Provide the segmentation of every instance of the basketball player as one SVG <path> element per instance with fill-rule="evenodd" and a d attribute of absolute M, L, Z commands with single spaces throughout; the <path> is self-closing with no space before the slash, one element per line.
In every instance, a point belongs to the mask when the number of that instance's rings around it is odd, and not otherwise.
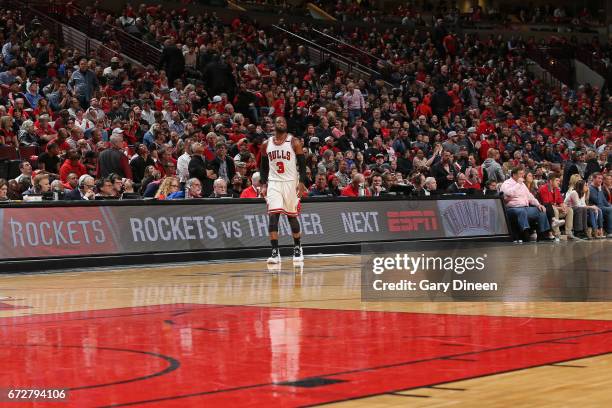
<path fill-rule="evenodd" d="M 287 133 L 287 123 L 284 117 L 277 117 L 275 121 L 275 134 L 261 144 L 264 153 L 261 157 L 260 171 L 261 195 L 266 198 L 269 217 L 269 230 L 272 249 L 272 254 L 267 263 L 278 264 L 281 260 L 278 244 L 278 227 L 280 215 L 285 214 L 288 218 L 294 241 L 293 262 L 303 262 L 303 254 L 300 241 L 300 225 L 297 219 L 299 200 L 306 191 L 304 183 L 306 179 L 306 163 L 302 143 L 299 139 Z"/>

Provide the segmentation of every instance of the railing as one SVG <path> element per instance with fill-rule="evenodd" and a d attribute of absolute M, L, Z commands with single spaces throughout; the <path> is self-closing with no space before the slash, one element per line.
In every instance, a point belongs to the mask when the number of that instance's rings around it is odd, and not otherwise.
<path fill-rule="evenodd" d="M 547 47 L 532 47 L 527 49 L 527 56 L 538 64 L 543 69 L 548 72 L 562 83 L 571 87 L 573 84 L 574 69 L 572 61 L 573 54 L 571 49 Z"/>
<path fill-rule="evenodd" d="M 46 17 L 84 33 L 95 45 L 102 44 L 112 44 L 111 46 L 103 45 L 101 58 L 121 54 L 127 57 L 133 63 L 156 66 L 160 60 L 161 50 L 128 33 L 121 28 L 114 26 L 102 21 L 98 24 L 80 8 L 72 3 L 57 2 L 46 0 L 28 0 L 24 1 L 4 0 L 0 3 L 9 5 L 13 7 L 30 10 L 37 15 L 39 19 Z"/>
<path fill-rule="evenodd" d="M 273 25 L 272 27 L 281 33 L 289 36 L 289 38 L 306 46 L 309 50 L 311 55 L 314 54 L 318 56 L 319 62 L 323 62 L 330 59 L 342 69 L 352 73 L 359 79 L 369 80 L 373 76 L 380 77 L 380 72 L 353 60 L 309 39 L 303 37 L 277 25 Z"/>
<path fill-rule="evenodd" d="M 599 74 L 607 81 L 612 82 L 612 73 L 610 69 L 602 59 L 598 56 L 593 53 L 589 48 L 583 47 L 577 47 L 575 54 L 575 58 L 583 63 Z"/>

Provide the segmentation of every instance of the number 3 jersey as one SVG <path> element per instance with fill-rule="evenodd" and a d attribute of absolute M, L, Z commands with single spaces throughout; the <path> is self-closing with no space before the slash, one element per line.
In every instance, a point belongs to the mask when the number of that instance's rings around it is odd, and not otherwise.
<path fill-rule="evenodd" d="M 270 137 L 268 140 L 266 152 L 269 163 L 269 173 L 268 180 L 278 182 L 292 182 L 297 183 L 299 179 L 297 169 L 296 155 L 292 145 L 293 136 L 290 133 L 282 144 L 275 144 L 274 137 Z"/>

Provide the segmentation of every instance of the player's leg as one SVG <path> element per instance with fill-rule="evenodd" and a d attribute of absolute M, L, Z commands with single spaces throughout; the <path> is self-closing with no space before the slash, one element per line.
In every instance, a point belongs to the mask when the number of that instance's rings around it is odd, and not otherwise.
<path fill-rule="evenodd" d="M 281 262 L 280 253 L 278 245 L 278 228 L 280 213 L 282 209 L 282 194 L 279 183 L 269 182 L 266 198 L 267 205 L 269 213 L 269 233 L 272 249 L 272 254 L 268 259 L 268 263 L 276 264 Z"/>
<path fill-rule="evenodd" d="M 303 254 L 301 244 L 301 236 L 300 225 L 298 220 L 296 216 L 288 216 L 288 218 L 291 229 L 294 242 L 294 249 L 293 262 L 299 262 L 303 261 Z"/>
<path fill-rule="evenodd" d="M 267 263 L 276 264 L 280 263 L 281 261 L 278 242 L 278 227 L 280 215 L 279 213 L 269 213 L 269 230 L 270 240 L 272 248 L 272 255 L 268 258 Z"/>

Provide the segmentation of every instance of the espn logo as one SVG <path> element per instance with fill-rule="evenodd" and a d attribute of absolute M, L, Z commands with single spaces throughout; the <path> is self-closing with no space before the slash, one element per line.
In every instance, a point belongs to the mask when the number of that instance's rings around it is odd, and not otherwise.
<path fill-rule="evenodd" d="M 388 222 L 388 227 L 390 232 L 417 231 L 433 231 L 438 230 L 438 223 L 436 213 L 432 210 L 425 211 L 409 211 L 387 212 Z"/>

